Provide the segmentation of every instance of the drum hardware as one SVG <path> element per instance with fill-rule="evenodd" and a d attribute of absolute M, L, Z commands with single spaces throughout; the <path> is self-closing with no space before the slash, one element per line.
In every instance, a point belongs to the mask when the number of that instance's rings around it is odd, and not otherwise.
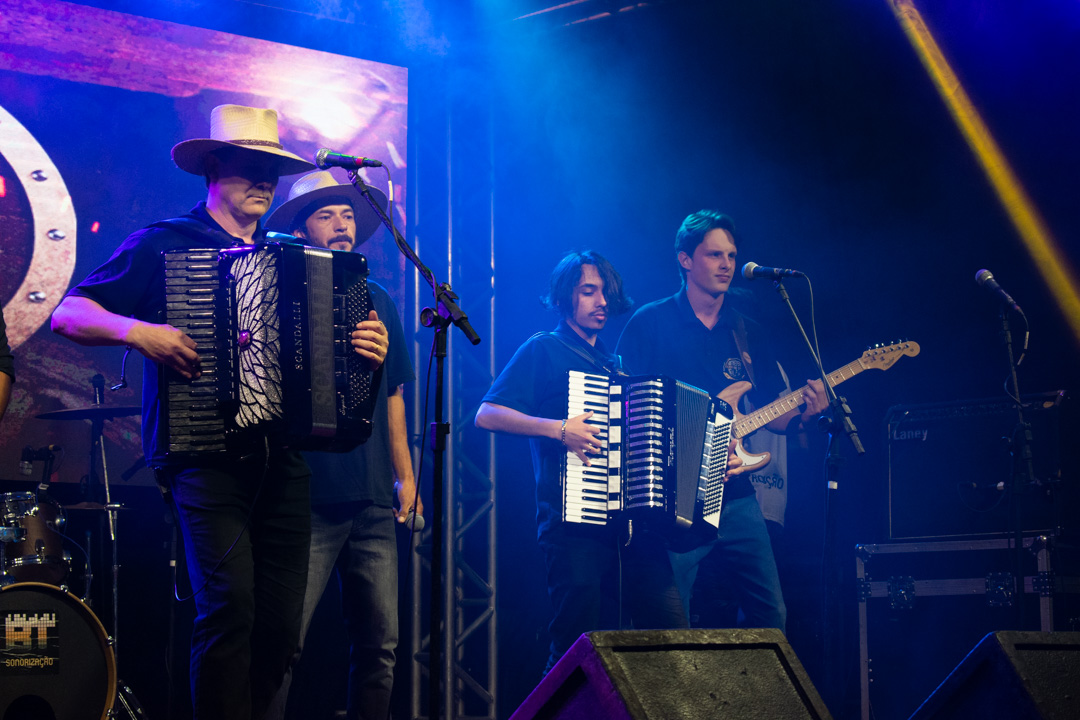
<path fill-rule="evenodd" d="M 118 418 L 138 414 L 142 411 L 140 406 L 104 406 L 105 377 L 96 373 L 91 379 L 94 401 L 92 406 L 59 410 L 36 415 L 38 419 L 67 421 L 91 420 L 90 437 L 89 470 L 87 477 L 88 500 L 68 507 L 73 510 L 101 510 L 107 514 L 112 566 L 111 604 L 112 608 L 112 636 L 108 639 L 114 663 L 118 657 L 119 599 L 118 511 L 126 509 L 122 504 L 112 500 L 104 442 L 104 422 Z M 132 692 L 125 686 L 126 697 L 122 694 L 119 700 L 132 719 L 143 718 L 142 709 Z M 90 496 L 99 486 L 103 489 L 104 503 L 97 502 Z M 88 597 L 91 573 L 89 567 L 88 553 L 86 593 Z M 98 483 L 97 464 L 100 457 L 102 482 Z M 114 681 L 114 698 L 116 697 Z"/>

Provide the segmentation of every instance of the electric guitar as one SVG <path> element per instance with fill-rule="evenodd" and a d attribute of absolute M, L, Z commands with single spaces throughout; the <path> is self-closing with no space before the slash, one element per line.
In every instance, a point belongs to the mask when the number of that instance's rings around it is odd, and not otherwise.
<path fill-rule="evenodd" d="M 803 394 L 808 388 L 804 386 L 747 415 L 742 415 L 737 409 L 742 396 L 753 387 L 750 382 L 740 380 L 719 393 L 719 397 L 731 406 L 734 416 L 731 433 L 735 443 L 734 452 L 742 460 L 743 468 L 758 470 L 770 461 L 771 455 L 767 452 L 756 455 L 752 454 L 743 447 L 741 439 L 759 429 L 775 419 L 804 404 Z M 874 369 L 887 370 L 903 356 L 916 357 L 920 351 L 919 343 L 908 341 L 869 349 L 859 358 L 828 375 L 827 380 L 831 386 L 835 387 L 865 370 Z"/>

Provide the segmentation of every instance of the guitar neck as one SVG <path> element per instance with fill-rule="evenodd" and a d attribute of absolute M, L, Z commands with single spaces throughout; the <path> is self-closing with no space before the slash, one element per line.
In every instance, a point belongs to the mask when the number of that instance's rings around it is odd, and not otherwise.
<path fill-rule="evenodd" d="M 733 424 L 733 435 L 737 438 L 741 438 L 754 432 L 767 424 L 804 404 L 804 393 L 809 388 L 805 385 L 791 393 L 778 399 L 746 416 L 736 420 Z M 834 387 L 862 372 L 864 368 L 858 359 L 827 375 L 828 384 Z"/>

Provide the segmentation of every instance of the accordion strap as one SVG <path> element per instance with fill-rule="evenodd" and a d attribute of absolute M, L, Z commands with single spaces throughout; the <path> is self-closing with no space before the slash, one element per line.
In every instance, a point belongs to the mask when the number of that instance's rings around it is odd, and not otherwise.
<path fill-rule="evenodd" d="M 178 217 L 156 222 L 147 227 L 170 230 L 189 237 L 199 241 L 204 241 L 209 237 L 230 245 L 240 244 L 240 240 L 220 230 L 209 226 L 202 222 L 190 217 Z"/>
<path fill-rule="evenodd" d="M 534 338 L 545 336 L 550 336 L 558 340 L 562 343 L 569 349 L 581 357 L 599 370 L 607 374 L 625 375 L 622 364 L 621 356 L 617 355 L 613 355 L 614 363 L 610 367 L 606 364 L 602 362 L 595 356 L 587 352 L 582 348 L 570 342 L 558 332 L 546 331 L 542 331 L 531 336 Z"/>
<path fill-rule="evenodd" d="M 241 240 L 191 217 L 179 217 L 156 222 L 147 227 L 170 230 L 201 241 L 211 237 L 228 245 L 237 245 L 242 244 Z M 265 239 L 269 242 L 277 242 L 297 244 L 302 244 L 298 238 L 289 234 L 265 231 Z"/>

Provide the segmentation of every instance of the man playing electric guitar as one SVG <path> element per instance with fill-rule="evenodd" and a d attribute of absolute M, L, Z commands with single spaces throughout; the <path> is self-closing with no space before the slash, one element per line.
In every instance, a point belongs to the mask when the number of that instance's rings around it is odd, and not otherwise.
<path fill-rule="evenodd" d="M 736 270 L 736 233 L 731 219 L 717 211 L 703 210 L 688 216 L 677 233 L 675 249 L 684 284 L 676 295 L 641 307 L 628 322 L 616 350 L 637 373 L 667 375 L 720 395 L 735 409 L 744 394 L 756 408 L 767 405 L 785 389 L 764 329 L 723 302 Z M 688 607 L 700 563 L 714 551 L 734 580 L 734 590 L 746 627 L 786 627 L 786 611 L 770 540 L 754 491 L 744 472 L 763 463 L 739 447 L 744 466 L 733 471 L 725 489 L 719 527 L 714 534 L 706 523 L 696 523 L 685 537 L 673 539 L 670 555 L 683 602 Z M 828 407 L 822 380 L 811 380 L 797 394 L 797 402 L 775 407 L 764 425 L 775 432 L 796 432 Z"/>

